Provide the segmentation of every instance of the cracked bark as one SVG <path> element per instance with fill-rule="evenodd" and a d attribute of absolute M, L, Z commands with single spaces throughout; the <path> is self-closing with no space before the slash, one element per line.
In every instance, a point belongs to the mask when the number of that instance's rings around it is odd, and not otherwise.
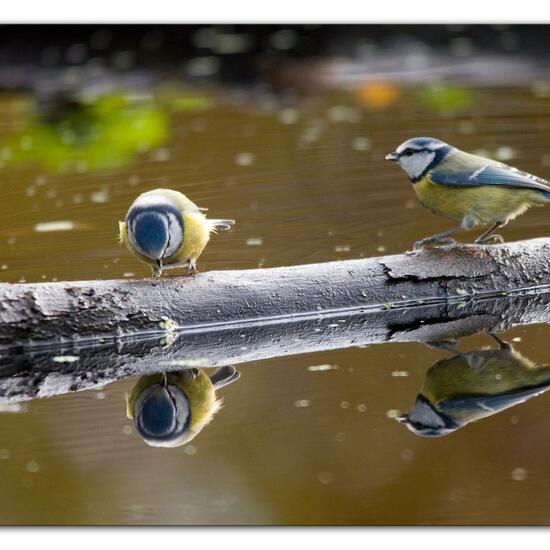
<path fill-rule="evenodd" d="M 5 400 L 23 399 L 80 390 L 120 378 L 193 365 L 217 366 L 285 355 L 375 343 L 401 341 L 432 341 L 487 330 L 502 330 L 520 323 L 549 322 L 550 254 L 550 238 L 492 246 L 462 246 L 377 258 L 268 269 L 208 272 L 189 278 L 19 284 L 0 284 L 0 396 Z M 68 355 L 74 358 L 74 362 L 58 362 Z"/>

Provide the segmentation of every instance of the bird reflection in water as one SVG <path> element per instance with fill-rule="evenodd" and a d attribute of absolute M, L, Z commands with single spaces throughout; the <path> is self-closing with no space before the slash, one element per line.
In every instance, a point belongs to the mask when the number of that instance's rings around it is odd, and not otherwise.
<path fill-rule="evenodd" d="M 216 395 L 217 390 L 239 379 L 240 373 L 232 366 L 226 366 L 217 369 L 209 376 L 205 370 L 193 368 L 175 372 L 160 373 L 141 377 L 130 394 L 126 396 L 127 417 L 133 420 L 137 431 L 147 444 L 156 447 L 177 447 L 189 442 L 211 421 L 214 415 L 221 408 L 221 402 Z"/>
<path fill-rule="evenodd" d="M 537 366 L 514 349 L 512 345 L 501 340 L 491 333 L 490 335 L 500 347 L 496 349 L 480 349 L 464 353 L 457 350 L 447 343 L 435 344 L 440 348 L 450 350 L 456 355 L 438 361 L 427 371 L 423 385 L 412 408 L 408 413 L 396 418 L 418 436 L 435 437 L 447 435 L 470 423 L 487 417 L 523 402 L 550 389 L 550 365 Z"/>

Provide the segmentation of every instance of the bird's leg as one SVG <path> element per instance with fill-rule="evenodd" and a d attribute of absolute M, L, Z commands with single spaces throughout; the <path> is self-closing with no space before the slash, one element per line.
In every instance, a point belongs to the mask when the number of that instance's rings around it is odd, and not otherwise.
<path fill-rule="evenodd" d="M 512 345 L 504 341 L 497 337 L 494 333 L 488 331 L 488 335 L 499 345 L 500 349 L 512 349 Z"/>
<path fill-rule="evenodd" d="M 504 239 L 499 235 L 492 235 L 493 232 L 499 228 L 504 226 L 506 222 L 496 222 L 473 242 L 476 244 L 486 244 L 490 242 L 494 242 L 503 243 Z"/>
<path fill-rule="evenodd" d="M 456 244 L 455 240 L 448 236 L 451 235 L 465 228 L 461 225 L 461 226 L 436 234 L 430 237 L 425 238 L 415 243 L 413 249 L 415 250 L 419 250 L 423 249 L 426 245 L 432 244 L 449 245 Z"/>
<path fill-rule="evenodd" d="M 196 260 L 190 259 L 189 259 L 186 266 L 188 275 L 192 275 L 196 274 L 197 271 L 196 266 Z"/>
<path fill-rule="evenodd" d="M 159 258 L 159 260 L 157 260 L 155 264 L 151 265 L 152 273 L 152 277 L 154 278 L 158 278 L 161 276 L 162 272 L 162 262 Z"/>

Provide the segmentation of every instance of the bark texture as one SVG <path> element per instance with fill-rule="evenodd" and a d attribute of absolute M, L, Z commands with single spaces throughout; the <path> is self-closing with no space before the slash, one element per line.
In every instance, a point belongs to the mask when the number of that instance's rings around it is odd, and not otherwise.
<path fill-rule="evenodd" d="M 384 342 L 407 341 L 427 342 L 462 336 L 484 330 L 500 331 L 518 324 L 550 321 L 550 238 L 492 246 L 460 246 L 384 257 L 269 269 L 207 272 L 190 277 L 130 281 L 126 280 L 24 284 L 0 284 L 0 399 L 18 400 L 84 389 L 125 377 L 192 366 L 218 366 L 292 354 Z"/>

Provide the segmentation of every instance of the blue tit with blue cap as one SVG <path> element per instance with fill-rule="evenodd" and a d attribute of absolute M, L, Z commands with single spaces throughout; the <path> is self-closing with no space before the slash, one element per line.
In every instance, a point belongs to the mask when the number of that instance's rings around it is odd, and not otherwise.
<path fill-rule="evenodd" d="M 140 194 L 129 208 L 125 220 L 119 222 L 119 238 L 137 258 L 150 265 L 154 277 L 159 277 L 165 268 L 186 267 L 188 275 L 196 272 L 196 262 L 209 240 L 211 233 L 220 230 L 228 230 L 235 224 L 234 220 L 226 219 L 207 219 L 203 212 L 207 209 L 200 208 L 179 191 L 167 189 L 157 189 Z"/>
<path fill-rule="evenodd" d="M 189 442 L 209 424 L 221 406 L 221 402 L 216 396 L 217 390 L 239 379 L 240 373 L 232 366 L 217 368 L 209 377 L 205 370 L 193 368 L 175 372 L 160 373 L 141 377 L 126 399 L 127 417 L 133 421 L 137 431 L 148 445 L 156 447 L 177 447 Z"/>
<path fill-rule="evenodd" d="M 550 366 L 545 365 L 537 366 L 518 352 L 509 344 L 492 334 L 490 335 L 498 344 L 498 349 L 482 349 L 464 353 L 451 348 L 455 356 L 438 361 L 427 371 L 423 385 L 412 408 L 409 412 L 396 418 L 418 436 L 435 437 L 447 435 L 473 422 L 490 416 L 521 403 L 550 389 Z"/>
<path fill-rule="evenodd" d="M 523 213 L 530 207 L 550 201 L 550 182 L 499 162 L 465 152 L 439 140 L 428 137 L 417 137 L 404 142 L 393 152 L 387 155 L 385 159 L 397 162 L 406 173 L 422 205 L 432 213 L 460 221 L 459 226 L 424 239 L 415 244 L 415 250 L 430 245 L 445 245 L 457 243 L 449 236 L 461 230 L 470 230 L 477 226 L 490 226 L 475 241 L 476 245 L 503 241 L 501 236 L 494 234 L 496 230 Z"/>

